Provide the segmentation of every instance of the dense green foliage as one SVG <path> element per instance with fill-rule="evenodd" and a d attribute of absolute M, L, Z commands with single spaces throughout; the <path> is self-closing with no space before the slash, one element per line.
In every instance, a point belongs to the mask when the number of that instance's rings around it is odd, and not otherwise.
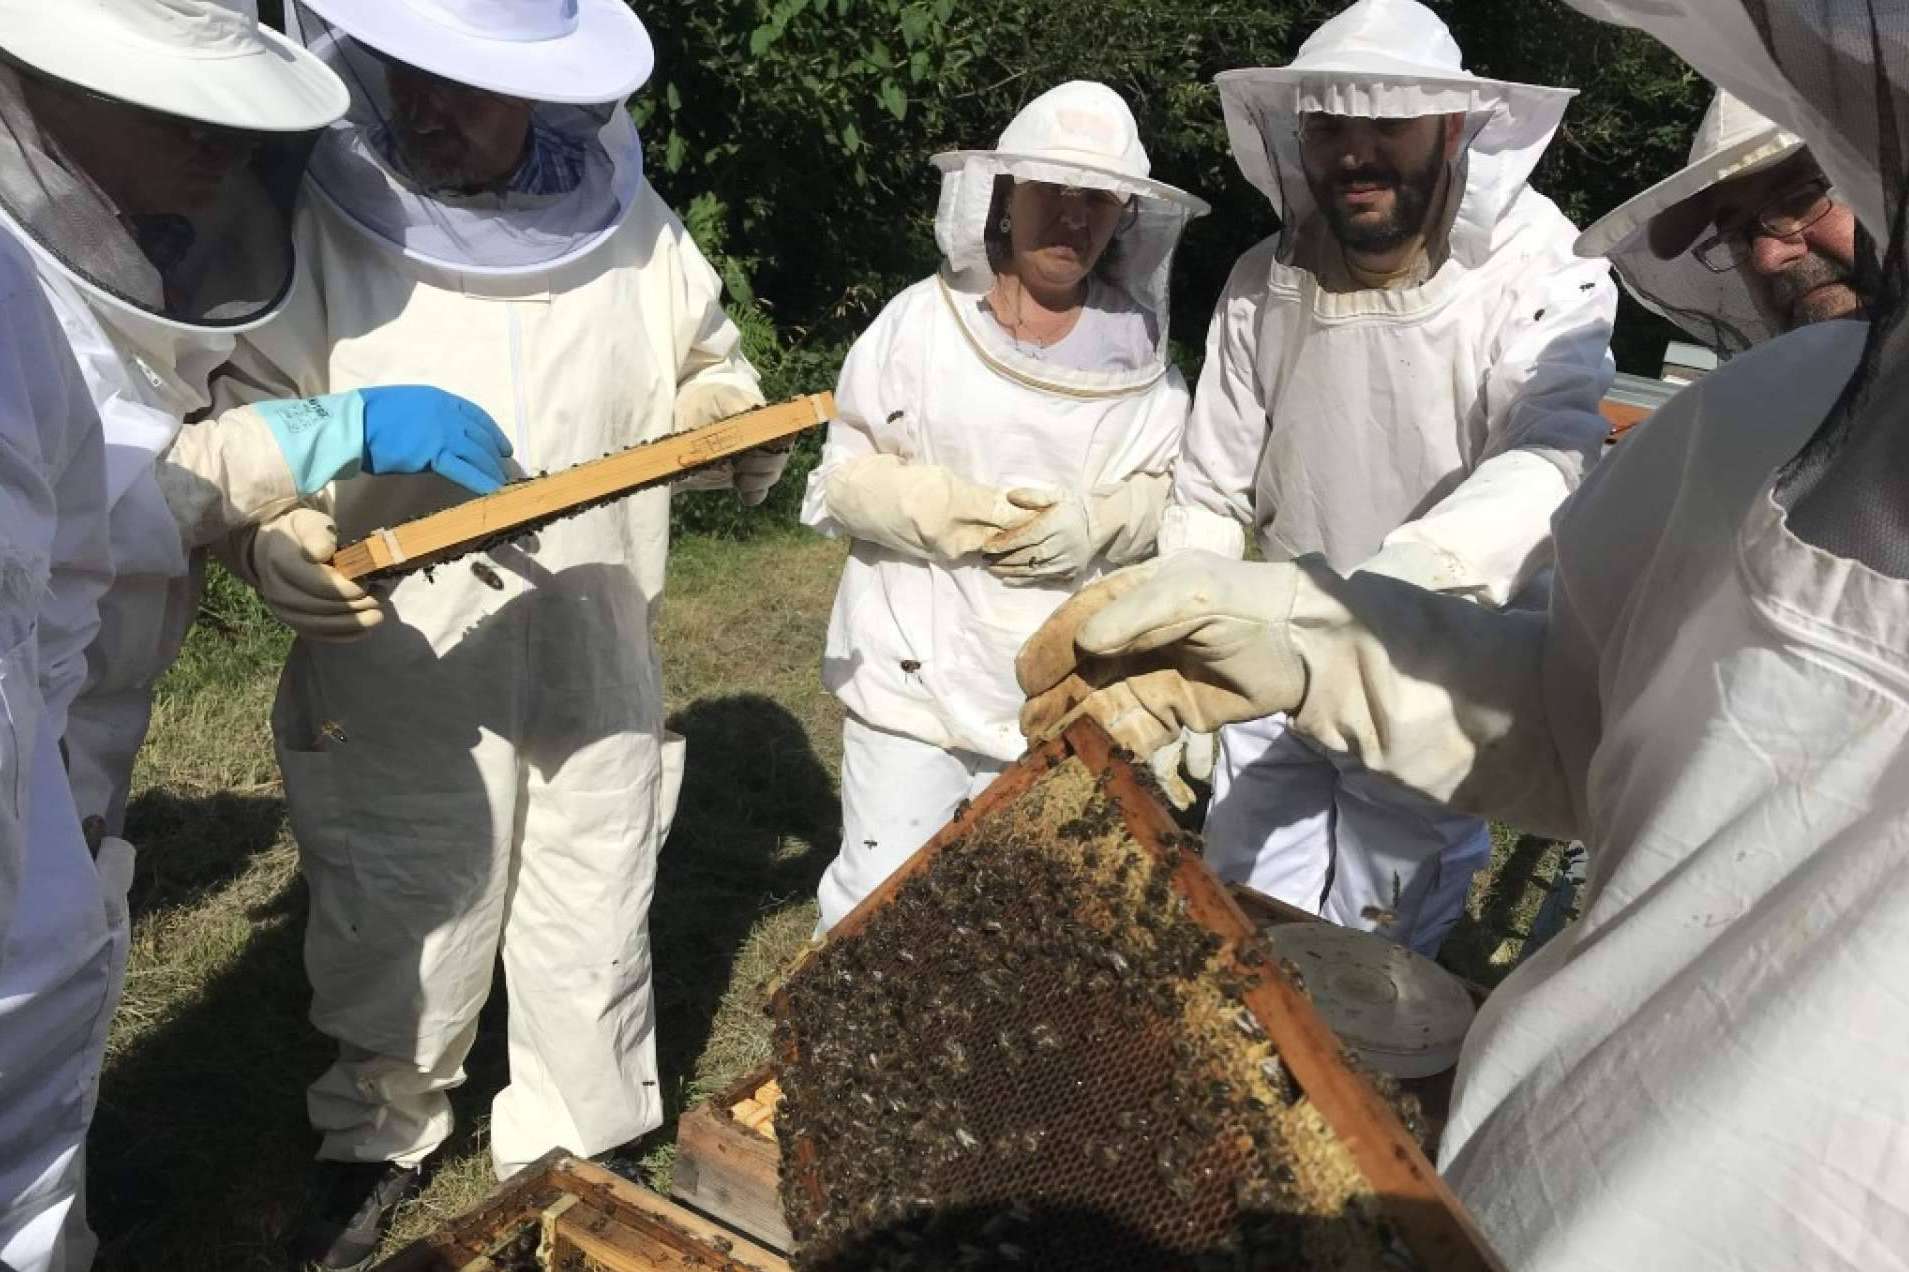
<path fill-rule="evenodd" d="M 1102 79 L 1132 104 L 1158 176 L 1207 196 L 1216 211 L 1188 232 L 1176 285 L 1174 330 L 1184 361 L 1195 361 L 1212 304 L 1234 258 L 1272 228 L 1270 212 L 1230 160 L 1212 76 L 1232 66 L 1285 63 L 1336 0 L 643 0 L 638 6 L 658 45 L 657 73 L 636 103 L 654 183 L 681 212 L 725 276 L 773 395 L 828 386 L 848 344 L 890 295 L 934 269 L 932 221 L 938 185 L 927 158 L 938 150 L 988 146 L 1021 104 L 1070 77 Z M 1535 181 L 1582 224 L 1680 164 L 1708 92 L 1692 71 L 1649 39 L 1585 19 L 1552 0 L 1460 0 L 1438 6 L 1477 73 L 1582 89 Z M 1619 363 L 1653 370 L 1667 329 L 1628 306 L 1619 329 Z M 685 528 L 735 530 L 761 518 L 738 516 L 731 500 L 703 495 L 679 502 Z M 786 515 L 799 492 L 787 482 L 770 507 Z"/>

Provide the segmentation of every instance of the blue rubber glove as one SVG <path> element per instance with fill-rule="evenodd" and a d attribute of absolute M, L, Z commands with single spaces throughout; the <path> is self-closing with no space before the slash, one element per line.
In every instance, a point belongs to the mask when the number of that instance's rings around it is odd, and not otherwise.
<path fill-rule="evenodd" d="M 501 461 L 513 451 L 507 438 L 483 409 L 460 397 L 428 386 L 384 386 L 322 396 L 254 404 L 284 452 L 301 494 L 311 495 L 336 478 L 359 472 L 374 475 L 435 472 L 477 494 L 489 494 L 506 480 Z"/>

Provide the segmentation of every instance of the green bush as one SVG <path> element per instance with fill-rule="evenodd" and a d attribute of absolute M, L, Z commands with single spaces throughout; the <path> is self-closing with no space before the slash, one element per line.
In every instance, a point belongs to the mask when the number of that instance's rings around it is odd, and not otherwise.
<path fill-rule="evenodd" d="M 1231 162 L 1212 76 L 1227 67 L 1288 62 L 1305 35 L 1341 6 L 1336 0 L 987 0 L 648 0 L 639 7 L 658 45 L 658 70 L 636 104 L 655 184 L 702 229 L 717 229 L 719 266 L 739 302 L 759 307 L 794 348 L 843 350 L 889 296 L 935 267 L 931 226 L 938 181 L 927 160 L 936 150 L 988 146 L 1017 110 L 1038 93 L 1070 77 L 1104 80 L 1133 106 L 1158 176 L 1201 193 L 1216 209 L 1188 233 L 1176 282 L 1173 330 L 1196 352 L 1220 286 L 1236 256 L 1273 228 L 1269 209 Z M 1548 0 L 1465 0 L 1439 6 L 1479 73 L 1583 89 L 1536 181 L 1582 224 L 1678 165 L 1708 91 L 1687 67 L 1647 38 L 1592 21 Z M 1641 369 L 1653 366 L 1666 329 L 1628 318 L 1621 358 Z"/>

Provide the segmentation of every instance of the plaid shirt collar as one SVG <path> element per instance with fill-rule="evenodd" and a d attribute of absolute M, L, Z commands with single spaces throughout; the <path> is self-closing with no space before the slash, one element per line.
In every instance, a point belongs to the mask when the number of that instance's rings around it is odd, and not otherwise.
<path fill-rule="evenodd" d="M 586 147 L 582 142 L 559 133 L 532 118 L 523 159 L 504 186 L 503 193 L 539 197 L 561 196 L 576 190 L 583 182 L 587 159 Z M 404 171 L 391 126 L 381 123 L 373 132 L 371 141 L 378 154 L 396 169 Z"/>

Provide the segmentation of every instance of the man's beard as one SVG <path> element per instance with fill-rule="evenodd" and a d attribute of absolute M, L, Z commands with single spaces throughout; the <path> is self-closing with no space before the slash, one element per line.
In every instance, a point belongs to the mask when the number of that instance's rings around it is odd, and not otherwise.
<path fill-rule="evenodd" d="M 1426 218 L 1445 164 L 1441 148 L 1434 148 L 1420 170 L 1404 173 L 1388 164 L 1372 163 L 1356 169 L 1336 171 L 1326 178 L 1307 174 L 1309 184 L 1335 238 L 1348 250 L 1366 253 L 1383 253 L 1397 248 L 1426 230 Z M 1361 183 L 1386 185 L 1394 192 L 1391 212 L 1380 221 L 1358 221 L 1340 205 L 1336 196 L 1344 186 Z"/>
<path fill-rule="evenodd" d="M 467 152 L 457 147 L 433 147 L 415 143 L 407 144 L 407 137 L 399 130 L 397 147 L 405 173 L 419 190 L 426 193 L 455 192 L 469 188 L 473 183 L 467 174 L 470 163 Z"/>
<path fill-rule="evenodd" d="M 1809 252 L 1769 279 L 1767 284 L 1768 294 L 1787 330 L 1826 320 L 1861 315 L 1863 295 L 1857 290 L 1853 273 L 1812 248 Z M 1826 286 L 1833 290 L 1817 292 Z M 1853 297 L 1855 308 L 1849 306 Z"/>

